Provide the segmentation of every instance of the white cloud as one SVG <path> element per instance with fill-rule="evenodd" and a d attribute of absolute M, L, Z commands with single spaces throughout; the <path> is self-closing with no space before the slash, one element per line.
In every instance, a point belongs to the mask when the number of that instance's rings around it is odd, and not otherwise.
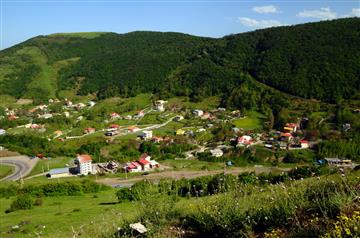
<path fill-rule="evenodd" d="M 351 17 L 352 16 L 360 17 L 360 8 L 353 8 L 351 13 Z"/>
<path fill-rule="evenodd" d="M 253 11 L 254 11 L 261 14 L 266 13 L 280 13 L 279 9 L 276 9 L 278 8 L 272 5 L 268 5 L 266 6 L 259 6 L 261 7 L 257 6 L 253 7 Z"/>
<path fill-rule="evenodd" d="M 320 10 L 305 10 L 301 12 L 300 11 L 297 15 L 298 17 L 315 18 L 316 18 L 324 20 L 330 19 L 334 19 L 337 17 L 337 13 L 332 11 L 331 10 L 331 9 L 327 7 L 322 7 L 324 8 L 320 8 Z"/>
<path fill-rule="evenodd" d="M 257 28 L 265 28 L 279 26 L 283 25 L 280 21 L 274 20 L 257 20 L 246 17 L 239 17 L 237 21 L 243 25 L 248 27 Z"/>

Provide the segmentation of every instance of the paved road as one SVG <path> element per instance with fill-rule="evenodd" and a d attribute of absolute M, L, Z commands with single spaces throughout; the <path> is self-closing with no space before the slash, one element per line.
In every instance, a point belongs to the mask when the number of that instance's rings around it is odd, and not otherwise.
<path fill-rule="evenodd" d="M 186 179 L 200 177 L 209 175 L 213 175 L 225 172 L 226 174 L 230 174 L 237 175 L 243 172 L 250 172 L 252 171 L 256 173 L 280 171 L 287 171 L 291 169 L 287 168 L 267 167 L 238 167 L 230 169 L 222 170 L 200 171 L 169 171 L 169 170 L 161 172 L 155 173 L 150 173 L 149 175 L 132 178 L 127 179 L 119 178 L 112 178 L 98 179 L 97 182 L 101 183 L 115 187 L 119 186 L 120 187 L 131 187 L 135 183 L 144 179 L 152 181 L 156 183 L 161 179 L 167 178 L 171 179 L 175 179 L 177 180 L 183 178 L 188 178 Z"/>
<path fill-rule="evenodd" d="M 0 181 L 6 181 L 10 180 L 14 181 L 24 177 L 29 174 L 37 162 L 37 159 L 30 159 L 29 157 L 25 156 L 13 156 L 9 157 L 1 157 L 0 160 L 0 164 L 10 165 L 11 166 L 15 167 L 13 173 L 9 175 L 4 178 L 0 179 Z"/>

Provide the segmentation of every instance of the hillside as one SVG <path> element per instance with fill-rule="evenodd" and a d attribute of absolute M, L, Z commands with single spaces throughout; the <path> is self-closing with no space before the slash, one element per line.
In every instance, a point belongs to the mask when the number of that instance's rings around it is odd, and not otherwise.
<path fill-rule="evenodd" d="M 107 33 L 85 33 L 55 34 L 47 36 L 38 36 L 13 47 L 0 52 L 0 94 L 6 94 L 19 98 L 32 98 L 38 101 L 74 94 L 86 95 L 95 93 L 99 99 L 117 95 L 127 97 L 146 92 L 157 93 L 162 96 L 185 95 L 196 101 L 208 96 L 218 95 L 222 96 L 223 103 L 232 106 L 250 108 L 262 103 L 270 104 L 280 98 L 278 91 L 305 98 L 314 98 L 330 102 L 334 102 L 342 98 L 349 99 L 358 99 L 360 86 L 360 18 L 349 18 L 337 20 L 268 29 L 228 36 L 220 39 L 203 38 L 179 33 L 135 32 L 125 34 Z M 256 83 L 256 81 L 272 87 L 275 91 Z"/>

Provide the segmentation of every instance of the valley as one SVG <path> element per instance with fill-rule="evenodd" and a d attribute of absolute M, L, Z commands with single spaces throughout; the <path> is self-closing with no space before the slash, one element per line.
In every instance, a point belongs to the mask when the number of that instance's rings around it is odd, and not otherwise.
<path fill-rule="evenodd" d="M 360 101 L 359 17 L 341 19 L 263 29 L 219 38 L 199 37 L 181 33 L 140 31 L 123 34 L 100 32 L 78 33 L 63 33 L 38 36 L 0 52 L 0 237 L 267 237 L 355 237 L 359 236 Z M 337 228 L 343 236 L 335 236 Z"/>

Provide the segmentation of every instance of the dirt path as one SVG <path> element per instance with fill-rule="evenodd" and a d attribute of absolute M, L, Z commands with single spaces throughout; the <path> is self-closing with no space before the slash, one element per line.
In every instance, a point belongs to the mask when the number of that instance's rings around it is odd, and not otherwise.
<path fill-rule="evenodd" d="M 97 182 L 112 186 L 129 187 L 135 183 L 144 179 L 151 180 L 149 181 L 157 182 L 161 179 L 166 178 L 171 178 L 177 180 L 183 178 L 188 178 L 186 179 L 200 177 L 210 175 L 214 175 L 225 172 L 222 170 L 213 170 L 209 171 L 203 170 L 205 171 L 167 171 L 156 173 L 150 173 L 149 175 L 138 177 L 128 179 L 118 178 L 108 178 L 97 180 Z M 226 169 L 225 174 L 232 174 L 236 175 L 243 172 L 248 172 L 252 171 L 256 173 L 282 171 L 288 171 L 288 168 L 264 167 L 245 167 L 241 168 Z"/>

